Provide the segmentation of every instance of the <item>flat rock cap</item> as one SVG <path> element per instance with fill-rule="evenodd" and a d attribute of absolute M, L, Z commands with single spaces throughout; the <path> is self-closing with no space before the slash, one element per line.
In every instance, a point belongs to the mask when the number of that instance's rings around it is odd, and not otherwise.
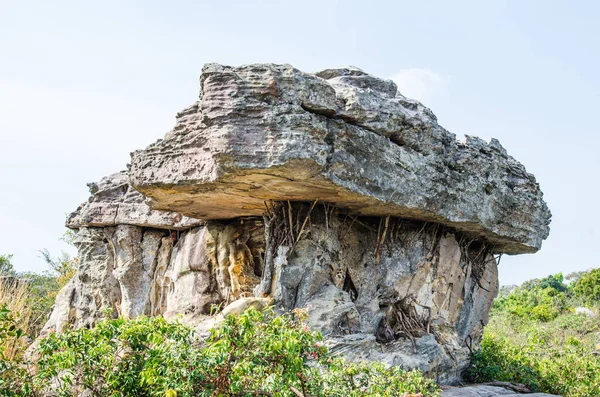
<path fill-rule="evenodd" d="M 288 65 L 256 64 L 237 67 L 209 64 L 203 68 L 199 101 L 178 114 L 176 125 L 165 139 L 132 154 L 132 164 L 129 176 L 131 185 L 151 200 L 152 209 L 175 212 L 198 219 L 222 219 L 262 215 L 265 200 L 321 201 L 334 204 L 357 215 L 372 216 L 394 216 L 442 224 L 486 240 L 495 246 L 495 251 L 513 254 L 537 251 L 548 234 L 551 215 L 536 179 L 495 140 L 488 143 L 476 137 L 468 137 L 463 143 L 439 125 L 434 114 L 422 104 L 401 95 L 393 82 L 369 75 L 357 68 L 329 69 L 315 74 L 305 73 Z"/>

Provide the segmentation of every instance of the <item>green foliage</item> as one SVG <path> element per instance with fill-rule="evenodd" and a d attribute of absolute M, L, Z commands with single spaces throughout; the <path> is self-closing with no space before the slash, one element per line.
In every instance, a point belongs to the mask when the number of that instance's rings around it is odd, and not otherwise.
<path fill-rule="evenodd" d="M 598 319 L 573 313 L 573 308 L 585 294 L 587 302 L 598 306 L 600 302 L 589 293 L 588 281 L 583 281 L 586 288 L 580 287 L 580 291 L 587 291 L 577 293 L 577 286 L 581 280 L 595 280 L 596 272 L 592 271 L 581 276 L 574 288 L 570 288 L 562 282 L 562 275 L 551 276 L 545 279 L 529 281 L 495 302 L 490 321 L 485 330 L 480 350 L 473 354 L 471 365 L 466 374 L 469 381 L 476 382 L 485 382 L 494 380 L 521 383 L 529 386 L 532 390 L 574 397 L 600 397 L 600 356 L 596 355 L 600 324 Z"/>
<path fill-rule="evenodd" d="M 553 320 L 568 308 L 568 301 L 570 294 L 570 290 L 568 286 L 564 284 L 564 280 L 562 274 L 553 275 L 540 280 L 532 280 L 525 283 L 520 287 L 515 288 L 509 293 L 505 294 L 494 301 L 494 311 L 502 311 L 512 315 L 524 318 L 528 318 L 532 317 L 537 320 L 545 322 Z"/>
<path fill-rule="evenodd" d="M 2 305 L 0 308 L 0 359 L 5 360 L 7 357 L 7 350 L 9 350 L 9 346 L 13 343 L 15 339 L 19 339 L 23 334 L 23 330 L 19 328 L 17 319 L 16 319 L 14 314 L 8 309 L 7 305 Z"/>
<path fill-rule="evenodd" d="M 565 329 L 564 326 L 579 325 L 579 321 L 572 321 L 577 317 L 584 317 L 579 315 L 564 315 L 576 317 L 558 319 L 551 323 L 544 323 L 533 321 L 525 321 L 518 326 L 507 324 L 506 319 L 494 318 L 485 331 L 480 350 L 473 355 L 472 363 L 467 373 L 469 380 L 475 382 L 484 382 L 494 380 L 523 383 L 533 390 L 574 397 L 596 397 L 600 395 L 600 358 L 594 354 L 593 338 L 585 338 L 578 329 Z M 600 330 L 596 323 L 595 332 Z"/>
<path fill-rule="evenodd" d="M 94 395 L 102 396 L 121 395 L 137 395 L 141 396 L 164 395 L 166 391 L 177 387 L 185 380 L 188 370 L 186 358 L 192 353 L 191 330 L 176 323 L 169 323 L 161 318 L 142 318 L 130 322 L 120 319 L 100 322 L 96 328 L 74 330 L 61 334 L 53 334 L 41 341 L 38 349 L 40 357 L 37 363 L 39 370 L 35 380 L 37 389 L 49 390 L 54 379 L 58 381 L 58 394 L 64 396 L 75 395 L 78 391 L 89 390 Z"/>
<path fill-rule="evenodd" d="M 78 262 L 78 258 L 73 258 L 67 253 L 63 251 L 59 257 L 53 259 L 47 248 L 40 251 L 41 256 L 50 268 L 53 273 L 52 275 L 57 279 L 58 285 L 63 286 L 73 277 L 76 271 Z"/>
<path fill-rule="evenodd" d="M 591 303 L 600 303 L 600 268 L 589 271 L 581 276 L 577 281 L 573 289 L 576 296 L 580 297 L 584 302 Z"/>
<path fill-rule="evenodd" d="M 22 351 L 17 350 L 20 346 L 20 340 L 24 335 L 23 329 L 19 325 L 19 314 L 12 313 L 5 304 L 0 307 L 0 395 L 5 396 L 20 396 L 29 394 L 32 390 L 31 382 L 27 381 L 28 373 L 22 361 Z"/>
<path fill-rule="evenodd" d="M 564 283 L 564 278 L 562 272 L 555 275 L 551 275 L 539 281 L 539 286 L 542 290 L 548 288 L 555 290 L 559 292 L 564 292 L 568 291 L 568 287 Z"/>
<path fill-rule="evenodd" d="M 27 331 L 30 336 L 36 337 L 43 326 L 50 311 L 60 290 L 75 274 L 78 263 L 78 258 L 74 258 L 63 251 L 58 258 L 53 258 L 47 249 L 40 251 L 41 256 L 51 270 L 40 273 L 27 272 L 17 273 L 17 277 L 28 282 L 30 293 L 30 300 L 29 304 L 32 311 Z M 65 233 L 65 237 L 69 234 Z"/>
<path fill-rule="evenodd" d="M 27 334 L 34 338 L 36 337 L 43 326 L 54 303 L 56 295 L 61 287 L 55 276 L 47 273 L 41 273 L 25 272 L 23 273 L 18 273 L 18 278 L 27 283 L 29 292 L 27 304 L 31 313 L 29 319 L 27 330 Z"/>
<path fill-rule="evenodd" d="M 568 274 L 565 276 L 565 280 L 567 280 L 571 282 L 575 282 L 589 271 L 589 270 L 585 271 L 578 271 L 572 272 Z"/>
<path fill-rule="evenodd" d="M 397 367 L 386 368 L 382 363 L 348 363 L 341 359 L 330 360 L 328 371 L 324 372 L 323 381 L 325 387 L 319 395 L 335 397 L 356 397 L 371 396 L 384 397 L 407 396 L 439 396 L 439 390 L 436 384 L 430 379 L 426 378 L 418 371 L 404 371 Z"/>
<path fill-rule="evenodd" d="M 13 372 L 12 383 L 0 388 L 0 394 L 11 388 L 20 392 L 24 397 L 47 393 L 52 389 L 61 396 L 73 396 L 86 390 L 97 396 L 256 396 L 293 397 L 298 392 L 308 396 L 353 397 L 364 396 L 383 397 L 423 393 L 424 397 L 440 395 L 435 383 L 416 371 L 406 372 L 396 368 L 386 368 L 380 364 L 351 364 L 332 356 L 323 345 L 321 335 L 310 331 L 304 323 L 307 315 L 301 311 L 278 317 L 272 310 L 260 311 L 252 309 L 239 316 L 230 316 L 204 340 L 200 339 L 190 327 L 158 317 L 152 318 L 140 317 L 134 320 L 115 319 L 102 321 L 93 329 L 71 330 L 61 334 L 53 334 L 40 342 L 38 349 L 37 372 L 33 375 L 24 370 L 20 373 Z"/>
<path fill-rule="evenodd" d="M 44 249 L 40 251 L 41 257 L 51 270 L 40 273 L 28 272 L 18 272 L 14 271 L 11 261 L 12 255 L 0 255 L 0 275 L 14 277 L 16 285 L 26 285 L 27 291 L 26 295 L 27 300 L 26 304 L 28 313 L 27 317 L 28 321 L 26 332 L 30 337 L 35 338 L 43 326 L 59 291 L 74 275 L 76 271 L 78 263 L 78 259 L 72 257 L 63 251 L 59 257 L 54 258 L 50 255 L 49 251 Z M 73 236 L 72 232 L 68 232 L 60 239 L 67 242 L 72 242 Z M 15 295 L 10 291 L 15 288 L 8 288 L 6 284 L 0 293 Z M 4 300 L 9 300 L 15 297 L 6 296 Z M 22 309 L 19 309 L 23 315 Z"/>
<path fill-rule="evenodd" d="M 12 260 L 12 256 L 13 255 L 10 254 L 6 255 L 0 255 L 0 276 L 10 276 L 14 275 L 14 271 L 13 266 L 11 260 Z"/>

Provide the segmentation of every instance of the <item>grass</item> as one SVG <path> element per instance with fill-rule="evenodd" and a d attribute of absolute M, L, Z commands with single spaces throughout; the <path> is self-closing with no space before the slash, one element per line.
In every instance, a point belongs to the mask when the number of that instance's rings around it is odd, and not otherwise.
<path fill-rule="evenodd" d="M 19 282 L 15 279 L 11 278 L 0 279 L 0 307 L 6 306 L 6 308 L 16 315 L 16 326 L 21 329 L 27 329 L 32 313 L 32 307 L 30 303 L 31 293 L 27 282 Z M 6 359 L 11 360 L 18 358 L 19 355 L 22 354 L 27 346 L 28 342 L 25 336 L 19 337 L 8 337 L 0 339 L 0 350 L 4 350 L 4 355 Z"/>

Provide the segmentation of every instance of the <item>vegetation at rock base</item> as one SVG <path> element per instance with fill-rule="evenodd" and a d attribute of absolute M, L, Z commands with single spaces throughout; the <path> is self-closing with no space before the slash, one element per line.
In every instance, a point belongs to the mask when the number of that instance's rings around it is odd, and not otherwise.
<path fill-rule="evenodd" d="M 70 330 L 61 334 L 53 334 L 41 341 L 36 353 L 39 356 L 34 369 L 23 360 L 3 361 L 3 375 L 0 379 L 0 391 L 1 395 L 38 396 L 53 390 L 60 396 L 73 396 L 86 390 L 94 396 L 327 396 L 335 397 L 383 396 L 439 396 L 439 390 L 434 381 L 426 378 L 417 371 L 403 371 L 398 368 L 387 368 L 380 364 L 352 364 L 331 355 L 323 344 L 320 334 L 310 331 L 304 322 L 307 313 L 299 310 L 289 314 L 278 316 L 272 310 L 260 311 L 252 309 L 239 316 L 228 316 L 222 325 L 214 329 L 206 340 L 199 338 L 192 329 L 177 322 L 169 322 L 160 317 L 140 317 L 134 320 L 108 319 L 101 322 L 93 329 Z M 3 317 L 1 327 L 12 327 L 11 318 Z"/>
<path fill-rule="evenodd" d="M 170 322 L 162 318 L 106 319 L 92 329 L 72 329 L 60 334 L 52 334 L 39 342 L 31 359 L 23 353 L 38 334 L 59 290 L 74 274 L 78 260 L 65 254 L 55 259 L 45 250 L 40 254 L 52 270 L 42 274 L 15 272 L 9 254 L 0 257 L 0 396 L 74 396 L 84 391 L 93 396 L 306 396 L 439 396 L 438 385 L 417 371 L 405 371 L 375 363 L 353 364 L 332 355 L 324 345 L 321 335 L 309 330 L 305 323 L 306 313 L 300 310 L 279 317 L 271 310 L 264 311 L 250 310 L 237 317 L 229 317 L 204 340 L 193 329 L 176 321 Z M 600 269 L 570 274 L 566 278 L 559 274 L 529 281 L 518 287 L 503 288 L 494 303 L 480 348 L 472 354 L 472 363 L 466 373 L 466 380 L 476 383 L 495 381 L 521 383 L 533 390 L 571 397 L 598 397 L 600 391 Z"/>
<path fill-rule="evenodd" d="M 14 273 L 14 271 L 12 263 L 11 264 L 12 255 L 8 254 L 9 255 L 5 254 L 4 255 L 0 255 L 0 276 L 12 276 Z"/>
<path fill-rule="evenodd" d="M 577 275 L 575 282 L 566 284 L 561 273 L 539 280 L 529 281 L 496 299 L 490 314 L 490 321 L 485 330 L 480 350 L 474 353 L 472 363 L 466 375 L 472 382 L 502 381 L 522 383 L 534 390 L 571 397 L 600 397 L 600 321 L 598 317 L 600 302 L 600 268 Z M 586 305 L 596 316 L 576 313 L 574 309 Z"/>
<path fill-rule="evenodd" d="M 72 329 L 60 334 L 52 334 L 40 341 L 30 358 L 24 354 L 33 339 L 37 337 L 58 292 L 74 274 L 78 261 L 64 253 L 55 259 L 44 249 L 40 254 L 52 271 L 40 274 L 14 272 L 10 255 L 0 256 L 1 279 L 0 284 L 0 396 L 74 396 L 86 391 L 93 396 L 307 396 L 411 396 L 426 397 L 439 395 L 438 385 L 417 371 L 403 371 L 398 368 L 387 368 L 380 364 L 352 364 L 330 354 L 324 345 L 320 334 L 310 331 L 305 323 L 306 313 L 301 311 L 279 317 L 270 309 L 263 312 L 250 310 L 237 317 L 228 317 L 220 328 L 215 329 L 207 340 L 200 339 L 193 329 L 178 322 L 169 322 L 161 317 L 129 319 L 105 319 L 92 329 Z"/>

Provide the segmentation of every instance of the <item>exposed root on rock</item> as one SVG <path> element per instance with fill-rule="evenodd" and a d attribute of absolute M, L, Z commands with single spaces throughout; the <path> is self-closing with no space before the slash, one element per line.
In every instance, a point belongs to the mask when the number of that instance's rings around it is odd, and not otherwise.
<path fill-rule="evenodd" d="M 414 296 L 411 295 L 391 304 L 388 308 L 384 317 L 381 321 L 376 333 L 377 340 L 381 343 L 385 343 L 393 341 L 403 337 L 410 339 L 413 345 L 414 354 L 417 352 L 416 345 L 416 339 L 431 331 L 431 308 L 425 307 L 429 309 L 427 314 L 419 314 L 415 307 L 416 302 Z"/>

